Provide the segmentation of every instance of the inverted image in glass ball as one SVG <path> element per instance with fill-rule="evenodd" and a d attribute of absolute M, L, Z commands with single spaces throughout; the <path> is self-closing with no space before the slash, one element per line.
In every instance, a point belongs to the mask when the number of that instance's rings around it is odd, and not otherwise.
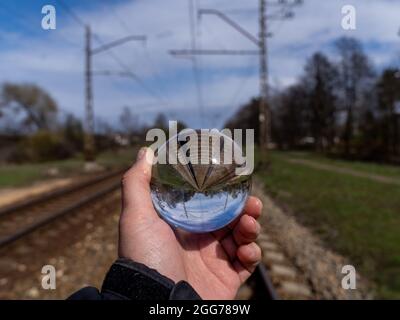
<path fill-rule="evenodd" d="M 208 131 L 202 132 L 188 129 L 173 137 L 157 150 L 156 155 L 157 161 L 152 167 L 151 195 L 154 207 L 160 216 L 171 225 L 184 230 L 197 233 L 214 231 L 225 226 L 235 219 L 242 211 L 250 191 L 251 183 L 250 175 L 237 173 L 245 166 L 237 164 L 234 156 L 235 152 L 242 154 L 241 148 L 229 137 L 217 131 Z"/>

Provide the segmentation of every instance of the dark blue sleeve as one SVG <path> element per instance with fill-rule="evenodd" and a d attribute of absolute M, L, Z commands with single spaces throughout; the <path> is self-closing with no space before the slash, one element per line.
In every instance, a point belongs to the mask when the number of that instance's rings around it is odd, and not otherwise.
<path fill-rule="evenodd" d="M 143 264 L 132 261 L 128 259 L 118 259 L 111 267 L 107 274 L 103 283 L 101 291 L 93 287 L 86 287 L 76 292 L 67 299 L 72 300 L 200 300 L 201 298 L 191 286 L 186 281 L 181 281 L 175 284 L 172 280 L 162 275 L 154 269 L 149 268 Z"/>

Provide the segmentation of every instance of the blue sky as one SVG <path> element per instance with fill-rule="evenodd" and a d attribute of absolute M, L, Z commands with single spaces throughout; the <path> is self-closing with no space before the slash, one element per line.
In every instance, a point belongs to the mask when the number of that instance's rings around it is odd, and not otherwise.
<path fill-rule="evenodd" d="M 188 11 L 188 0 L 64 0 L 83 21 L 90 24 L 94 32 L 106 42 L 120 38 L 129 34 L 146 35 L 148 40 L 145 45 L 139 42 L 127 43 L 111 51 L 126 65 L 139 76 L 146 88 L 129 78 L 96 76 L 94 80 L 94 104 L 96 117 L 116 124 L 123 106 L 127 106 L 144 122 L 151 121 L 158 112 L 164 112 L 169 118 L 182 120 L 194 128 L 201 125 L 191 60 L 171 57 L 167 51 L 171 49 L 184 49 L 190 47 L 190 37 Z M 65 10 L 58 1 L 26 0 L 0 0 L 0 82 L 33 82 L 45 88 L 57 101 L 63 111 L 71 112 L 82 118 L 84 109 L 84 80 L 83 76 L 84 60 L 84 30 Z M 353 36 L 361 41 L 375 66 L 379 69 L 389 65 L 400 66 L 400 38 L 396 35 L 400 25 L 400 1 L 390 0 L 304 0 L 304 4 L 294 10 L 295 18 L 284 22 L 274 21 L 268 26 L 274 36 L 268 39 L 269 52 L 270 82 L 273 87 L 284 87 L 296 81 L 303 69 L 305 59 L 318 50 L 324 51 L 335 61 L 336 57 L 332 42 L 342 35 Z M 258 94 L 258 56 L 227 57 L 201 56 L 198 60 L 205 117 L 203 126 L 220 126 L 243 103 Z M 201 48 L 214 49 L 255 49 L 253 44 L 216 17 L 205 16 L 196 25 L 196 41 Z M 213 8 L 223 11 L 256 36 L 258 27 L 257 12 L 258 0 L 196 0 L 198 8 Z M 341 28 L 341 7 L 349 3 L 357 9 L 357 30 L 346 31 Z M 56 6 L 57 20 L 57 30 L 41 30 L 41 9 L 46 3 Z M 93 57 L 93 70 L 122 70 L 108 53 L 104 52 Z"/>

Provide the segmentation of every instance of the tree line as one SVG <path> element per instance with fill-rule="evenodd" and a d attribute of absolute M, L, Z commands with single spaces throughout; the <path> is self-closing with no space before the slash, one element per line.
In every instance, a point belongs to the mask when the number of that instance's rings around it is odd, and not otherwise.
<path fill-rule="evenodd" d="M 76 157 L 83 153 L 84 145 L 84 125 L 81 119 L 71 113 L 61 110 L 56 100 L 44 88 L 32 83 L 4 83 L 0 88 L 0 162 L 38 162 Z M 97 152 L 104 150 L 128 146 L 143 141 L 145 133 L 151 126 L 139 123 L 139 116 L 133 112 L 130 107 L 124 105 L 118 119 L 114 123 L 98 117 L 96 121 L 95 139 Z M 168 128 L 168 123 L 166 117 L 160 113 L 155 120 L 154 126 Z"/>
<path fill-rule="evenodd" d="M 4 83 L 0 88 L 0 162 L 38 162 L 76 157 L 83 153 L 84 145 L 84 123 L 72 113 L 63 111 L 51 94 L 41 87 L 32 83 Z M 156 115 L 153 123 L 147 124 L 139 122 L 139 115 L 133 111 L 135 107 L 123 106 L 118 117 L 113 123 L 100 117 L 96 118 L 94 135 L 97 152 L 110 149 L 142 144 L 145 139 L 147 131 L 152 128 L 160 128 L 168 132 L 168 119 L 162 112 Z M 186 124 L 178 120 L 178 130 L 186 128 Z"/>
<path fill-rule="evenodd" d="M 400 163 L 400 135 L 399 131 L 400 113 L 400 71 L 394 67 L 388 67 L 378 72 L 365 52 L 360 42 L 353 38 L 343 37 L 334 42 L 335 60 L 322 52 L 316 52 L 306 60 L 303 72 L 296 82 L 287 88 L 274 92 L 270 98 L 272 140 L 280 149 L 292 149 L 311 148 L 316 151 L 351 159 L 393 162 Z M 258 97 L 241 107 L 226 123 L 227 128 L 255 128 L 257 138 L 258 129 Z"/>

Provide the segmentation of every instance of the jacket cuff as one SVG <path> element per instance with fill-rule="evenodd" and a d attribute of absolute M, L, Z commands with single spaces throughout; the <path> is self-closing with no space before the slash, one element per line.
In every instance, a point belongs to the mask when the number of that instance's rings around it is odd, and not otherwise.
<path fill-rule="evenodd" d="M 176 284 L 170 279 L 162 275 L 156 270 L 150 268 L 143 264 L 124 258 L 120 258 L 114 262 L 106 276 L 101 290 L 103 294 L 113 294 L 121 299 L 134 300 L 200 300 L 201 298 L 191 286 L 185 281 L 181 281 Z"/>

